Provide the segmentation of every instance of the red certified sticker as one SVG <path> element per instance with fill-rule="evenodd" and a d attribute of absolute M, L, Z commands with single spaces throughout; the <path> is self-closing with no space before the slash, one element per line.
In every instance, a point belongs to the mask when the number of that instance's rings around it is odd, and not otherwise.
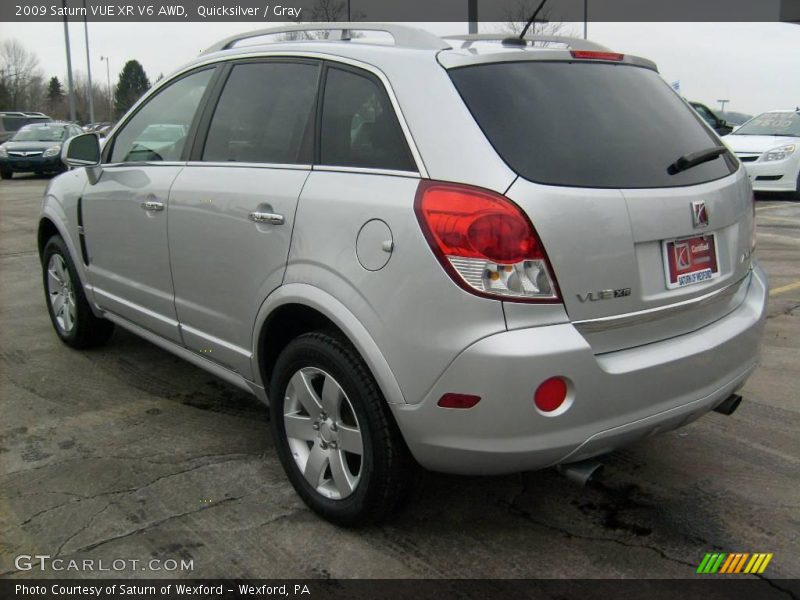
<path fill-rule="evenodd" d="M 667 284 L 669 288 L 677 288 L 711 279 L 719 275 L 715 238 L 712 234 L 685 239 L 668 241 L 664 243 L 667 275 Z"/>

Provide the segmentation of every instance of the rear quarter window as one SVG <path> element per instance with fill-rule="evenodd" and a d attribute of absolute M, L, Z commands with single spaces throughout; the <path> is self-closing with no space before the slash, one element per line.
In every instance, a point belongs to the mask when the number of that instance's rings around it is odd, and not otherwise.
<path fill-rule="evenodd" d="M 527 61 L 461 67 L 450 71 L 452 80 L 480 127 L 503 160 L 522 177 L 538 183 L 563 186 L 609 188 L 649 188 L 693 185 L 718 179 L 735 172 L 737 162 L 728 154 L 672 176 L 666 169 L 682 155 L 720 145 L 720 141 L 701 124 L 699 116 L 653 71 L 640 67 L 602 63 Z"/>
<path fill-rule="evenodd" d="M 417 171 L 389 98 L 378 82 L 368 76 L 337 68 L 330 68 L 327 73 L 322 112 L 320 138 L 320 161 L 323 165 L 408 171 Z"/>

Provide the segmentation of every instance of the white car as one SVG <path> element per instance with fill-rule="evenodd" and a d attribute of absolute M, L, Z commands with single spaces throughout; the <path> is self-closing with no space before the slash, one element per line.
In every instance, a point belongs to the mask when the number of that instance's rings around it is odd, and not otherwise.
<path fill-rule="evenodd" d="M 800 199 L 800 108 L 792 110 L 776 110 L 764 113 L 750 120 L 723 139 L 745 165 L 754 190 L 760 192 L 794 192 Z"/>

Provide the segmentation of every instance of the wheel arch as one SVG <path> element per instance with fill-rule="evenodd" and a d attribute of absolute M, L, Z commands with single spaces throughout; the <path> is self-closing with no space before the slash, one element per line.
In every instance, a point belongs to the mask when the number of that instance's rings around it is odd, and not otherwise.
<path fill-rule="evenodd" d="M 49 239 L 55 235 L 60 236 L 65 242 L 85 295 L 93 312 L 97 316 L 102 316 L 94 301 L 94 296 L 91 287 L 87 285 L 88 280 L 86 270 L 79 249 L 75 246 L 73 238 L 69 233 L 59 215 L 60 212 L 49 205 L 40 216 L 37 228 L 37 245 L 40 261 L 42 261 L 45 247 Z"/>
<path fill-rule="evenodd" d="M 254 329 L 253 369 L 258 385 L 263 387 L 267 394 L 275 360 L 285 346 L 299 334 L 322 329 L 334 329 L 353 345 L 365 362 L 387 401 L 393 404 L 402 404 L 406 402 L 398 383 L 385 358 L 375 342 L 364 326 L 341 302 L 319 288 L 306 284 L 288 284 L 279 288 L 269 296 L 260 309 Z"/>
<path fill-rule="evenodd" d="M 53 221 L 53 220 L 46 216 L 39 219 L 37 234 L 37 244 L 40 260 L 42 259 L 44 252 L 44 248 L 48 240 L 55 235 L 59 235 L 63 238 L 64 237 Z"/>

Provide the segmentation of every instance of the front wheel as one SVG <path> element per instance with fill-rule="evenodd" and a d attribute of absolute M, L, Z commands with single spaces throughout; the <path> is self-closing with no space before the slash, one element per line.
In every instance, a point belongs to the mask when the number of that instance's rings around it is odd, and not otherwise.
<path fill-rule="evenodd" d="M 297 492 L 311 509 L 332 522 L 348 526 L 377 522 L 389 515 L 404 498 L 410 485 L 414 463 L 382 395 L 362 359 L 347 341 L 322 331 L 300 335 L 286 347 L 276 362 L 270 389 L 271 425 L 279 457 L 290 480 Z"/>
<path fill-rule="evenodd" d="M 9 170 L 0 170 L 0 179 L 12 179 L 13 177 L 13 172 Z"/>
<path fill-rule="evenodd" d="M 64 240 L 57 235 L 50 238 L 44 248 L 42 263 L 43 269 L 43 282 L 48 311 L 53 325 L 60 339 L 69 346 L 76 348 L 87 348 L 105 343 L 113 331 L 113 323 L 94 315 L 84 294 L 80 281 Z"/>

